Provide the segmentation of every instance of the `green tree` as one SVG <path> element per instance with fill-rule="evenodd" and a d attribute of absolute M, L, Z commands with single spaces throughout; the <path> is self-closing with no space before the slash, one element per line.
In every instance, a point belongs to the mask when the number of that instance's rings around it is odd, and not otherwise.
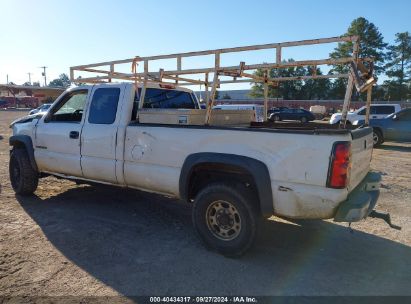
<path fill-rule="evenodd" d="M 304 83 L 302 80 L 295 80 L 291 81 L 283 81 L 279 82 L 278 86 L 268 85 L 268 97 L 272 98 L 293 99 L 302 99 L 304 93 L 303 89 Z M 269 78 L 286 77 L 291 77 L 302 76 L 306 75 L 306 69 L 303 67 L 286 67 L 288 68 L 276 69 L 269 69 Z M 255 98 L 264 97 L 264 84 L 259 82 L 255 82 L 252 87 L 249 96 Z M 254 72 L 255 76 L 264 77 L 264 70 L 259 69 Z M 294 62 L 293 58 L 286 61 L 283 59 L 282 63 Z"/>
<path fill-rule="evenodd" d="M 287 100 L 300 99 L 323 99 L 328 98 L 330 86 L 331 85 L 329 79 L 311 79 L 301 80 L 283 81 L 279 82 L 278 87 L 270 85 L 268 87 L 268 97 L 273 98 L 279 98 Z M 269 72 L 269 78 L 286 77 L 296 77 L 313 75 L 313 68 L 311 67 L 303 68 L 305 67 L 288 67 L 281 69 L 271 69 Z M 249 96 L 255 98 L 260 98 L 264 97 L 264 84 L 256 82 L 252 87 Z M 254 74 L 260 77 L 264 77 L 264 71 L 259 69 Z M 321 69 L 317 68 L 315 73 L 318 75 L 322 75 Z M 283 63 L 294 62 L 293 58 L 283 62 Z"/>
<path fill-rule="evenodd" d="M 253 98 L 259 98 L 264 97 L 264 94 L 263 83 L 257 82 L 251 82 L 252 86 L 249 94 L 248 95 Z M 257 69 L 254 73 L 255 76 L 262 77 L 264 76 L 264 71 L 261 69 Z M 268 96 L 271 97 L 275 97 L 275 95 L 272 91 L 276 89 L 273 86 L 269 85 L 269 91 Z"/>
<path fill-rule="evenodd" d="M 374 70 L 377 75 L 384 71 L 384 67 L 385 55 L 384 51 L 387 45 L 383 40 L 383 37 L 376 26 L 363 17 L 360 17 L 353 20 L 344 35 L 347 36 L 355 35 L 359 36 L 359 57 L 361 58 L 370 57 L 374 59 Z M 343 43 L 339 43 L 332 53 L 330 53 L 330 57 L 335 59 L 352 56 L 353 48 L 353 42 L 345 42 Z M 331 93 L 335 98 L 340 99 L 344 98 L 347 81 L 344 79 L 336 79 L 332 84 Z M 348 73 L 348 65 L 336 65 L 331 70 L 331 72 L 338 73 Z M 352 99 L 355 99 L 355 93 Z"/>
<path fill-rule="evenodd" d="M 69 87 L 71 84 L 71 82 L 69 78 L 65 73 L 59 75 L 59 78 L 55 79 L 50 82 L 48 86 L 55 87 Z"/>
<path fill-rule="evenodd" d="M 315 99 L 319 99 L 319 100 L 328 98 L 331 85 L 330 79 L 326 78 L 322 78 L 318 79 L 306 79 L 303 86 L 302 90 L 303 90 L 304 99 L 310 100 Z M 306 75 L 309 76 L 313 75 L 314 70 L 313 67 L 306 67 Z M 315 73 L 318 75 L 322 75 L 322 71 L 317 67 Z"/>
<path fill-rule="evenodd" d="M 374 68 L 377 73 L 381 73 L 384 69 L 383 64 L 385 60 L 385 55 L 384 51 L 387 45 L 383 40 L 383 37 L 376 26 L 363 17 L 360 17 L 353 20 L 344 36 L 350 36 L 354 35 L 359 36 L 359 57 L 361 58 L 370 57 L 374 59 Z M 343 42 L 345 43 L 340 43 L 330 55 L 330 57 L 336 59 L 351 56 L 353 51 L 353 42 Z"/>
<path fill-rule="evenodd" d="M 396 34 L 395 44 L 389 46 L 387 56 L 388 61 L 385 66 L 386 70 L 386 75 L 392 79 L 383 82 L 387 87 L 389 95 L 391 99 L 399 100 L 403 100 L 407 98 L 408 84 L 411 79 L 411 37 L 408 31 L 406 32 Z"/>

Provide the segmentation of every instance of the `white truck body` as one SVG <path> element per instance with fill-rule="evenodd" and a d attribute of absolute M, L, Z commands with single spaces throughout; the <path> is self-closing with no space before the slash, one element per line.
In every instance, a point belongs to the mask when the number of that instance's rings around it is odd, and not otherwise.
<path fill-rule="evenodd" d="M 25 140 L 31 142 L 32 147 L 26 147 L 27 151 L 32 150 L 31 164 L 41 174 L 49 174 L 71 179 L 110 184 L 143 190 L 195 202 L 195 197 L 196 181 L 190 181 L 190 173 L 196 171 L 190 167 L 191 162 L 209 171 L 216 163 L 218 168 L 230 166 L 228 172 L 236 171 L 235 165 L 244 159 L 244 167 L 239 169 L 253 176 L 259 199 L 261 213 L 266 217 L 274 215 L 290 218 L 315 219 L 334 218 L 339 221 L 357 221 L 367 216 L 375 204 L 378 196 L 379 179 L 372 178 L 368 180 L 373 144 L 372 129 L 366 128 L 351 131 L 342 129 L 312 130 L 277 129 L 228 126 L 171 125 L 160 122 L 143 124 L 134 119 L 136 105 L 134 84 L 121 83 L 78 87 L 69 89 L 56 100 L 46 115 L 32 118 L 13 124 L 13 136 L 9 143 L 16 148 Z M 339 189 L 328 187 L 334 146 L 340 142 L 350 145 L 350 171 L 347 184 Z M 118 102 L 117 109 L 110 123 L 93 122 L 92 111 L 100 111 L 92 103 L 94 98 L 107 89 L 118 92 Z M 78 121 L 53 121 L 50 117 L 66 98 L 82 93 L 84 97 L 84 104 Z M 339 209 L 349 201 L 354 189 L 362 194 L 372 190 L 377 194 L 358 205 L 348 205 L 342 215 L 338 215 Z M 100 98 L 102 104 L 111 99 Z M 153 83 L 150 88 L 162 89 Z M 175 92 L 181 92 L 176 87 Z"/>

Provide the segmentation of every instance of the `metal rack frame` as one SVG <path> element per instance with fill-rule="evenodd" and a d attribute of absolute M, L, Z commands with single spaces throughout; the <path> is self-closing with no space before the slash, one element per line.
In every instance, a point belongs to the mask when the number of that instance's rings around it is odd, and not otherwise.
<path fill-rule="evenodd" d="M 268 85 L 277 86 L 280 81 L 332 78 L 348 78 L 348 82 L 345 95 L 342 116 L 340 126 L 345 128 L 347 115 L 349 109 L 353 87 L 360 92 L 367 91 L 367 101 L 366 124 L 368 124 L 371 99 L 372 87 L 376 80 L 372 74 L 372 58 L 358 58 L 359 42 L 358 36 L 342 36 L 327 38 L 256 45 L 210 50 L 142 57 L 138 56 L 132 58 L 70 67 L 70 78 L 72 82 L 91 83 L 105 83 L 110 82 L 114 79 L 124 81 L 131 81 L 144 84 L 140 98 L 144 100 L 146 84 L 150 82 L 159 83 L 170 87 L 175 86 L 204 85 L 207 105 L 205 124 L 209 124 L 215 99 L 216 90 L 221 84 L 247 82 L 258 82 L 264 84 L 264 92 L 265 120 L 267 120 L 268 96 Z M 282 52 L 283 48 L 333 43 L 348 42 L 353 43 L 353 54 L 349 57 L 335 59 L 331 58 L 288 62 L 282 62 Z M 248 65 L 244 62 L 240 62 L 238 66 L 220 66 L 220 55 L 255 50 L 273 50 L 275 62 Z M 314 66 L 313 75 L 294 77 L 281 77 L 269 78 L 269 69 L 279 69 L 300 66 Z M 192 57 L 198 57 L 214 55 L 214 67 L 191 69 L 182 69 L 183 58 Z M 316 68 L 321 65 L 349 65 L 351 71 L 346 74 L 338 74 L 316 75 Z M 161 68 L 158 72 L 149 72 L 149 64 L 155 60 L 172 59 L 176 60 L 177 70 L 166 70 Z M 116 72 L 116 65 L 131 63 L 131 73 Z M 87 72 L 101 75 L 85 78 L 75 77 L 75 72 Z M 247 71 L 253 71 L 261 68 L 264 72 L 263 78 Z M 197 75 L 203 74 L 203 80 L 191 78 L 185 75 Z M 144 72 L 137 72 L 137 66 L 143 62 Z M 220 80 L 218 76 L 230 76 L 232 80 Z M 366 68 L 364 62 L 371 62 L 371 68 Z"/>

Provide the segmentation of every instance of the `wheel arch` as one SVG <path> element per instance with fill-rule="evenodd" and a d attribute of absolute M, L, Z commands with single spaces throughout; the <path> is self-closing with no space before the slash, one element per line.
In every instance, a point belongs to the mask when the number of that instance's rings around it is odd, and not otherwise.
<path fill-rule="evenodd" d="M 25 149 L 28 155 L 30 161 L 31 167 L 32 165 L 33 170 L 38 171 L 38 168 L 35 159 L 34 154 L 34 150 L 31 138 L 27 135 L 15 135 L 10 137 L 9 141 L 9 145 L 13 147 L 14 148 L 20 148 Z"/>
<path fill-rule="evenodd" d="M 384 134 L 382 128 L 381 128 L 377 126 L 373 127 L 375 126 L 371 127 L 374 128 L 372 129 L 378 132 L 383 136 Z"/>
<path fill-rule="evenodd" d="M 183 200 L 188 201 L 193 197 L 194 178 L 197 172 L 202 170 L 215 173 L 221 173 L 222 177 L 233 176 L 240 178 L 250 178 L 252 182 L 258 197 L 258 206 L 263 216 L 270 216 L 274 213 L 273 204 L 273 198 L 271 186 L 271 180 L 267 166 L 261 161 L 248 157 L 234 154 L 216 153 L 197 153 L 189 155 L 186 159 L 182 167 L 179 182 L 179 188 L 180 196 Z"/>

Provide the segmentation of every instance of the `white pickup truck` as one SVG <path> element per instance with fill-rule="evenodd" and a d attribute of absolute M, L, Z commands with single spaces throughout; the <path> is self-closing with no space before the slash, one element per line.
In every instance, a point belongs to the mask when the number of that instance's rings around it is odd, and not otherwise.
<path fill-rule="evenodd" d="M 13 134 L 10 139 L 10 178 L 13 189 L 19 195 L 30 195 L 34 193 L 41 177 L 52 175 L 82 182 L 95 182 L 133 188 L 177 198 L 193 204 L 193 225 L 206 245 L 227 256 L 240 256 L 251 246 L 256 236 L 259 219 L 276 216 L 294 219 L 333 219 L 340 222 L 354 222 L 366 218 L 374 208 L 379 195 L 380 174 L 369 172 L 373 146 L 372 128 L 367 127 L 351 130 L 325 124 L 319 125 L 312 123 L 295 127 L 291 124 L 259 123 L 232 119 L 236 111 L 216 111 L 223 119 L 211 120 L 211 125 L 196 124 L 194 117 L 199 115 L 204 123 L 205 110 L 200 109 L 197 99 L 191 91 L 177 87 L 164 87 L 160 84 L 147 84 L 144 101 L 139 101 L 139 92 L 131 82 L 71 87 L 57 99 L 45 115 L 30 116 L 12 124 Z"/>

